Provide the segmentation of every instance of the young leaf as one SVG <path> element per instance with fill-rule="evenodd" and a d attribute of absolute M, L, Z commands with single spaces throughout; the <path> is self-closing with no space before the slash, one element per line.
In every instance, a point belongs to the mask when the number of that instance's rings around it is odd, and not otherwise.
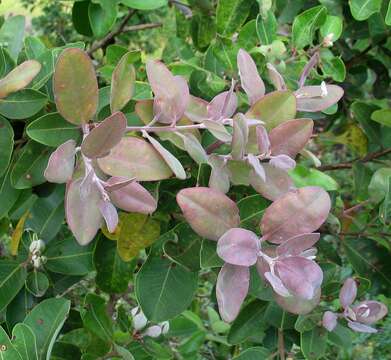
<path fill-rule="evenodd" d="M 269 77 L 274 86 L 277 91 L 283 91 L 287 89 L 285 82 L 282 76 L 277 70 L 271 63 L 267 63 L 266 66 L 268 70 Z"/>
<path fill-rule="evenodd" d="M 238 227 L 240 221 L 239 216 L 239 210 L 234 202 L 221 192 L 210 188 L 202 187 L 182 189 L 177 195 L 177 202 L 183 212 L 186 219 L 195 232 L 201 236 L 211 240 L 217 240 L 227 231 L 232 228 Z"/>
<path fill-rule="evenodd" d="M 68 140 L 68 141 L 59 146 L 50 156 L 47 166 L 44 173 L 45 178 L 50 182 L 57 183 L 65 183 L 72 178 L 73 173 L 75 164 L 76 144 L 74 140 Z"/>
<path fill-rule="evenodd" d="M 105 221 L 107 228 L 110 233 L 114 232 L 118 224 L 118 215 L 117 210 L 113 204 L 109 201 L 106 201 L 102 199 L 99 205 L 99 209 Z"/>
<path fill-rule="evenodd" d="M 273 243 L 279 244 L 296 235 L 313 232 L 323 224 L 327 217 L 330 210 L 331 204 L 330 198 L 327 192 L 321 188 L 317 187 L 305 187 L 298 189 L 289 191 L 284 195 L 278 198 L 265 212 L 261 222 L 261 228 L 264 240 L 267 240 Z"/>
<path fill-rule="evenodd" d="M 218 120 L 226 118 L 231 118 L 235 111 L 237 107 L 238 103 L 237 97 L 234 91 L 234 85 L 233 81 L 230 90 L 221 93 L 213 98 L 207 107 L 208 118 L 212 120 Z"/>
<path fill-rule="evenodd" d="M 109 153 L 112 148 L 119 144 L 126 131 L 127 121 L 125 115 L 121 112 L 116 112 L 107 118 L 89 133 L 82 143 L 81 150 L 83 154 L 90 158 L 96 158 L 103 157 Z"/>
<path fill-rule="evenodd" d="M 242 114 L 238 114 L 238 115 L 233 121 L 233 127 L 232 148 L 231 153 L 232 157 L 236 160 L 240 160 L 244 157 L 248 140 L 249 131 L 246 118 Z"/>
<path fill-rule="evenodd" d="M 226 263 L 221 269 L 218 276 L 216 287 L 216 295 L 220 314 L 222 319 L 227 322 L 232 322 L 237 316 L 239 314 L 240 308 L 248 292 L 250 277 L 249 268 L 246 266 L 240 266 L 228 264 Z"/>
<path fill-rule="evenodd" d="M 354 301 L 357 295 L 357 285 L 354 279 L 352 278 L 347 278 L 344 283 L 340 291 L 339 297 L 340 303 L 343 308 L 346 308 L 351 305 Z"/>
<path fill-rule="evenodd" d="M 57 109 L 62 116 L 68 121 L 76 125 L 81 125 L 91 120 L 95 114 L 98 104 L 98 86 L 94 68 L 90 59 L 86 53 L 80 49 L 76 48 L 69 48 L 64 50 L 58 59 L 55 69 L 53 80 L 53 88 Z"/>
<path fill-rule="evenodd" d="M 204 120 L 203 123 L 205 126 L 212 134 L 215 137 L 219 140 L 225 142 L 229 142 L 232 140 L 232 136 L 222 124 L 215 121 L 209 120 Z"/>
<path fill-rule="evenodd" d="M 308 233 L 306 234 L 301 234 L 293 237 L 284 242 L 278 246 L 276 250 L 277 254 L 281 256 L 285 255 L 286 256 L 291 255 L 296 256 L 294 255 L 299 255 L 304 251 L 311 248 L 320 238 L 320 233 Z"/>
<path fill-rule="evenodd" d="M 114 70 L 112 76 L 111 82 L 110 103 L 111 112 L 114 113 L 121 110 L 130 100 L 134 94 L 135 86 L 135 81 L 136 77 L 135 70 L 134 66 L 132 65 L 134 56 L 132 52 L 127 52 L 121 59 Z"/>
<path fill-rule="evenodd" d="M 312 112 L 316 112 L 324 110 L 337 103 L 342 97 L 344 93 L 343 89 L 336 85 L 326 85 L 324 92 L 321 86 L 305 86 L 297 90 L 294 94 L 297 100 L 297 110 L 302 111 Z"/>

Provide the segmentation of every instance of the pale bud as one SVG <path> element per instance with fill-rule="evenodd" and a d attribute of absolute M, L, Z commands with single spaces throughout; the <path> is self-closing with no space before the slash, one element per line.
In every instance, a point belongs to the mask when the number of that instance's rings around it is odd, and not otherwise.
<path fill-rule="evenodd" d="M 334 35 L 335 34 L 332 33 L 328 34 L 328 35 L 324 37 L 323 42 L 323 46 L 325 47 L 329 47 L 333 46 L 333 40 L 332 42 Z"/>

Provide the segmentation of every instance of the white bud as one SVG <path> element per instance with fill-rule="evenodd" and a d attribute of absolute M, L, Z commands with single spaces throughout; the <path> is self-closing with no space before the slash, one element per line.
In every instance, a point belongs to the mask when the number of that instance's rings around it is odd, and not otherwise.
<path fill-rule="evenodd" d="M 334 35 L 335 34 L 332 33 L 328 34 L 328 35 L 324 37 L 323 42 L 323 46 L 325 47 L 329 47 L 333 46 L 333 40 L 332 42 Z"/>
<path fill-rule="evenodd" d="M 159 337 L 162 333 L 162 328 L 160 326 L 156 325 L 149 327 L 144 333 L 143 335 L 145 336 L 149 336 L 155 338 Z"/>
<path fill-rule="evenodd" d="M 162 330 L 162 334 L 166 334 L 169 330 L 169 321 L 165 321 L 159 324 L 160 325 Z"/>
<path fill-rule="evenodd" d="M 320 86 L 321 88 L 321 97 L 324 97 L 328 95 L 328 92 L 326 83 L 323 81 L 322 81 Z"/>
<path fill-rule="evenodd" d="M 139 312 L 139 313 L 134 316 L 133 317 L 133 326 L 136 331 L 138 331 L 142 329 L 146 326 L 148 321 L 142 311 Z"/>
<path fill-rule="evenodd" d="M 41 252 L 45 249 L 45 245 L 44 241 L 40 240 L 33 240 L 30 245 L 29 248 L 30 253 Z"/>

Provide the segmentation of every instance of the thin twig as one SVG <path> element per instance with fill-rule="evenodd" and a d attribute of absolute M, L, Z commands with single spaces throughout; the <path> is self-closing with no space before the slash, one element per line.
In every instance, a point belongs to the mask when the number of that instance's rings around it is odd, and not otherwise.
<path fill-rule="evenodd" d="M 285 345 L 284 340 L 283 329 L 278 329 L 278 347 L 280 360 L 285 360 Z"/>
<path fill-rule="evenodd" d="M 122 20 L 119 25 L 117 29 L 112 31 L 109 33 L 101 40 L 92 45 L 90 49 L 88 50 L 88 54 L 91 55 L 97 50 L 104 47 L 108 44 L 109 44 L 112 39 L 121 33 L 122 33 L 126 25 L 130 19 L 135 13 L 135 9 L 130 9 L 128 13 Z"/>
<path fill-rule="evenodd" d="M 141 24 L 129 26 L 123 27 L 125 28 L 121 31 L 125 33 L 126 32 L 138 31 L 143 30 L 157 28 L 162 26 L 162 23 L 148 23 L 144 24 Z"/>
<path fill-rule="evenodd" d="M 351 161 L 347 162 L 343 162 L 341 163 L 324 165 L 317 168 L 317 170 L 324 171 L 328 171 L 346 169 L 350 169 L 356 161 L 359 161 L 363 163 L 369 162 L 378 158 L 386 155 L 390 153 L 391 153 L 391 148 L 367 154 L 365 157 L 361 158 L 357 158 Z"/>

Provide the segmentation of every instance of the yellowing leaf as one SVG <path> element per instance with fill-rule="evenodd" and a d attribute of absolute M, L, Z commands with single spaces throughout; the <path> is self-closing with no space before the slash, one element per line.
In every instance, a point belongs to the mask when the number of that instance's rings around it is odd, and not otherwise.
<path fill-rule="evenodd" d="M 367 152 L 367 139 L 363 131 L 358 126 L 354 125 L 349 125 L 344 133 L 336 137 L 335 136 L 335 141 L 339 143 L 344 144 L 348 146 L 360 156 L 364 156 Z"/>
<path fill-rule="evenodd" d="M 19 220 L 14 231 L 13 231 L 11 239 L 11 255 L 16 256 L 18 252 L 18 249 L 21 238 L 24 230 L 24 226 L 30 211 L 26 211 L 23 215 Z"/>

